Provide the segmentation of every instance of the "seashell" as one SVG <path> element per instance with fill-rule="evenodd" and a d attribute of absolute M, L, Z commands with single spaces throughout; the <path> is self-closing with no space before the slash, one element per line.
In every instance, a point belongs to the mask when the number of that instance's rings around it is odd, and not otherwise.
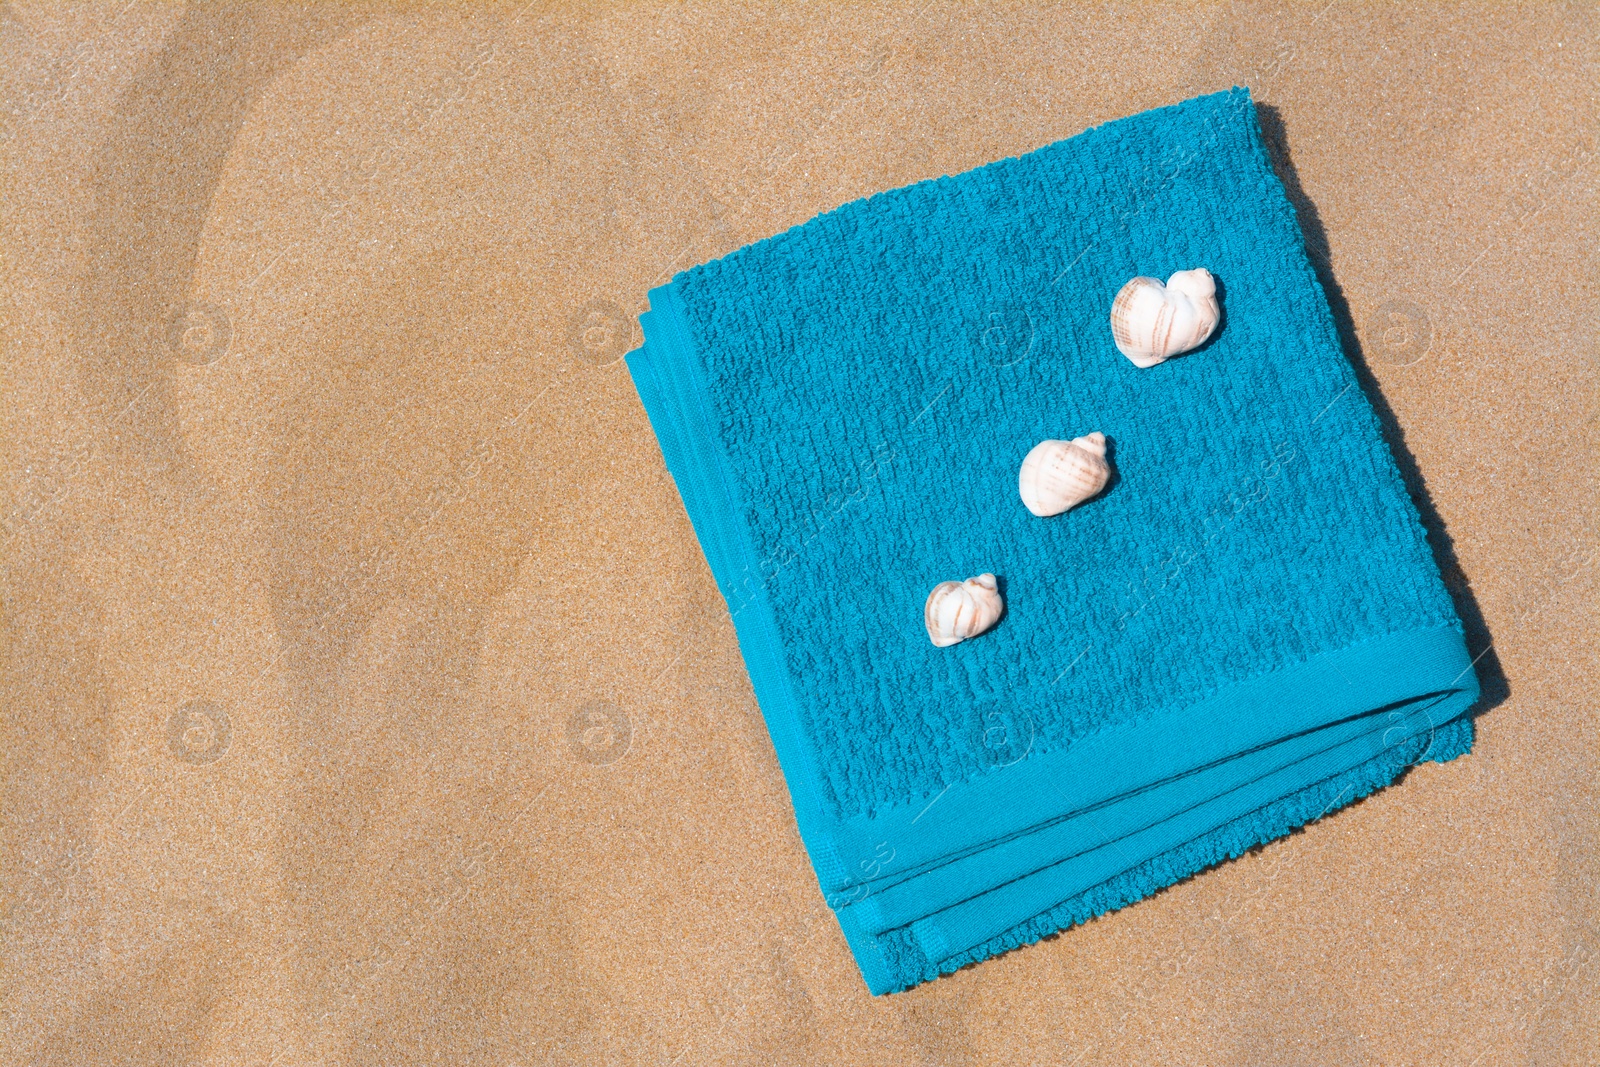
<path fill-rule="evenodd" d="M 1018 488 L 1023 503 L 1035 516 L 1046 517 L 1060 514 L 1100 493 L 1110 478 L 1110 466 L 1105 456 L 1105 438 L 1103 433 L 1095 432 L 1069 441 L 1046 440 L 1034 447 L 1025 458 L 1019 471 Z"/>
<path fill-rule="evenodd" d="M 946 647 L 982 633 L 993 627 L 1001 615 L 1003 605 L 994 574 L 985 573 L 962 582 L 947 581 L 939 584 L 932 590 L 925 604 L 925 624 L 931 640 L 936 647 Z"/>
<path fill-rule="evenodd" d="M 1204 343 L 1215 329 L 1220 316 L 1214 281 L 1208 270 L 1197 268 L 1172 274 L 1165 285 L 1155 278 L 1135 277 L 1124 285 L 1114 299 L 1110 319 L 1113 336 L 1119 350 L 1140 368 L 1146 368 L 1193 349 Z"/>

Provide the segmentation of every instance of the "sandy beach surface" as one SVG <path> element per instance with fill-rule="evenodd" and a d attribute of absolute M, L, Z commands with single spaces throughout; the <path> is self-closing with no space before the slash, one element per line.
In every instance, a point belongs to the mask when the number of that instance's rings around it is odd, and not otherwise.
<path fill-rule="evenodd" d="M 930 2 L 876 6 L 169 5 L 13 2 L 0 8 L 0 333 L 4 346 L 0 696 L 0 1062 L 19 1065 L 800 1064 L 1590 1065 L 1600 1061 L 1600 497 L 1600 16 L 1592 5 L 1164 4 L 1084 7 Z M 1488 692 L 1471 756 L 1420 768 L 1350 809 L 1121 911 L 899 996 L 869 997 L 810 869 L 731 626 L 623 363 L 649 288 L 680 270 L 870 193 L 1024 152 L 1114 118 L 1238 84 L 1250 86 L 1349 349 L 1427 523 Z"/>

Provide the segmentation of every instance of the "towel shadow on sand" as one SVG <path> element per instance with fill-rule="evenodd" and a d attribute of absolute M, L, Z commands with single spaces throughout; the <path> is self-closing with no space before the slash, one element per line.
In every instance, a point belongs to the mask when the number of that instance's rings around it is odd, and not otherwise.
<path fill-rule="evenodd" d="M 1259 124 L 1274 167 L 1297 214 L 1309 258 L 1326 295 L 1344 349 L 1350 359 L 1360 385 L 1380 420 L 1384 437 L 1422 521 L 1439 569 L 1461 619 L 1481 688 L 1481 698 L 1470 714 L 1474 719 L 1502 703 L 1511 691 L 1493 646 L 1493 638 L 1460 563 L 1444 521 L 1432 499 L 1415 456 L 1406 447 L 1403 428 L 1383 394 L 1361 344 L 1351 310 L 1332 270 L 1330 246 L 1317 208 L 1303 190 L 1291 159 L 1285 122 L 1275 106 L 1258 102 L 1256 107 Z"/>

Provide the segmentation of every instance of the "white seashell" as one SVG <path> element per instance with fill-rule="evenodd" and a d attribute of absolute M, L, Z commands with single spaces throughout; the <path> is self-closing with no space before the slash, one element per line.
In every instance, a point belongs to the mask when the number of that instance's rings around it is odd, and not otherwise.
<path fill-rule="evenodd" d="M 1208 339 L 1216 326 L 1220 316 L 1214 281 L 1208 270 L 1197 268 L 1172 274 L 1165 285 L 1155 278 L 1137 277 L 1125 284 L 1114 299 L 1110 318 L 1113 336 L 1119 350 L 1138 367 L 1145 368 L 1198 347 Z"/>
<path fill-rule="evenodd" d="M 1025 458 L 1019 471 L 1018 486 L 1021 499 L 1030 512 L 1039 517 L 1058 515 L 1095 496 L 1105 488 L 1110 476 L 1110 466 L 1105 456 L 1105 438 L 1102 432 L 1095 432 L 1070 441 L 1046 440 L 1034 447 Z"/>
<path fill-rule="evenodd" d="M 1003 605 L 994 574 L 985 573 L 962 582 L 947 581 L 939 584 L 932 590 L 925 604 L 925 624 L 931 640 L 936 647 L 946 647 L 982 633 L 993 627 L 1001 615 Z"/>

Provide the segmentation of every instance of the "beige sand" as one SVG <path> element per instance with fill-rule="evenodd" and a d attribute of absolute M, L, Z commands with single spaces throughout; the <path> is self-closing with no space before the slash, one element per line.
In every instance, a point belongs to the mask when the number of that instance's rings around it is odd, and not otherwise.
<path fill-rule="evenodd" d="M 1130 1064 L 1593 1064 L 1600 1061 L 1600 818 L 1596 600 L 1600 259 L 1596 256 L 1600 57 L 1593 6 L 1416 10 L 1361 4 L 1037 8 L 1011 5 L 645 9 L 165 6 L 16 2 L 0 9 L 4 353 L 3 1008 L 3 1064 Z M 1029 150 L 1099 122 L 1240 82 L 1256 90 L 1346 331 L 1434 531 L 1493 698 L 1471 757 L 1421 769 L 1353 809 L 1124 911 L 903 995 L 869 998 L 815 885 L 729 623 L 623 365 L 646 289 L 677 270 L 871 192 Z"/>

